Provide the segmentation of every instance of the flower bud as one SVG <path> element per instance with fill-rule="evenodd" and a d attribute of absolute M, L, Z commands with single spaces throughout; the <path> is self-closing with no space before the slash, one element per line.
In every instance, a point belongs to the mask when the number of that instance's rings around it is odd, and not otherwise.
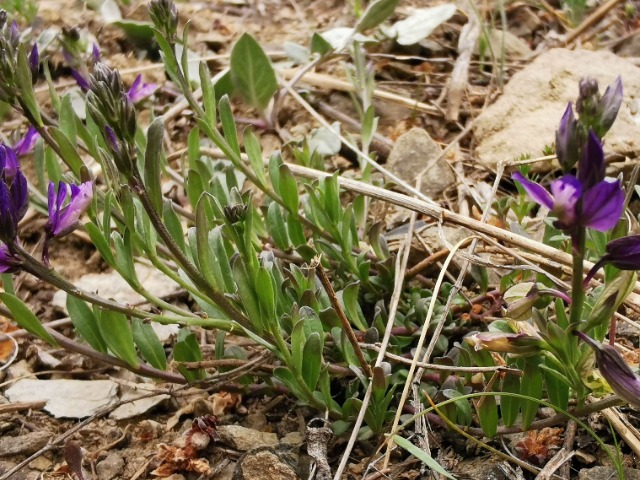
<path fill-rule="evenodd" d="M 580 157 L 580 142 L 578 136 L 578 124 L 573 111 L 571 103 L 569 103 L 561 120 L 559 128 L 556 132 L 556 143 L 555 147 L 558 160 L 564 172 L 568 173 L 578 161 Z"/>
<path fill-rule="evenodd" d="M 614 123 L 622 103 L 623 97 L 623 89 L 621 79 L 621 77 L 617 77 L 613 84 L 609 85 L 605 91 L 599 102 L 598 108 L 600 116 L 599 121 L 599 134 L 601 137 L 605 135 Z"/>
<path fill-rule="evenodd" d="M 582 332 L 577 331 L 574 333 L 578 336 L 595 351 L 596 358 L 600 372 L 607 381 L 615 394 L 627 402 L 635 406 L 640 406 L 640 378 L 630 368 L 615 348 L 609 345 L 598 342 Z"/>
<path fill-rule="evenodd" d="M 33 86 L 37 81 L 39 73 L 39 52 L 37 44 L 34 44 L 30 52 L 29 57 L 29 65 L 31 73 Z"/>
<path fill-rule="evenodd" d="M 175 5 L 172 0 L 152 0 L 148 6 L 151 19 L 155 26 L 170 43 L 175 43 L 178 23 L 178 13 Z"/>
<path fill-rule="evenodd" d="M 471 335 L 464 338 L 465 342 L 472 346 L 476 351 L 485 349 L 493 352 L 508 353 L 525 356 L 540 353 L 543 349 L 544 345 L 544 341 L 538 336 L 522 333 L 484 332 Z"/>

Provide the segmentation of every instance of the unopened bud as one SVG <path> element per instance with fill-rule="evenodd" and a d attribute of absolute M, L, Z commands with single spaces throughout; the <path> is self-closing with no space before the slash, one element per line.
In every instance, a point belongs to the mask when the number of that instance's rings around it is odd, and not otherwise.
<path fill-rule="evenodd" d="M 556 152 L 558 160 L 562 168 L 565 173 L 569 172 L 580 159 L 580 142 L 578 136 L 578 124 L 573 111 L 571 103 L 569 103 L 561 120 L 560 125 L 556 133 Z"/>
<path fill-rule="evenodd" d="M 614 123 L 622 103 L 623 97 L 623 89 L 621 79 L 619 76 L 613 84 L 609 85 L 600 100 L 599 104 L 600 120 L 599 125 L 600 129 L 599 133 L 601 137 L 605 135 Z"/>

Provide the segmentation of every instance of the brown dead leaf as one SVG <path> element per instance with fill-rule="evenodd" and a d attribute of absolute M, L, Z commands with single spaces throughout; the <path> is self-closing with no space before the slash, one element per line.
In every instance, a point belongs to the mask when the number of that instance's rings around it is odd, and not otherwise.
<path fill-rule="evenodd" d="M 524 439 L 517 443 L 515 449 L 520 459 L 527 461 L 535 465 L 540 466 L 544 465 L 551 456 L 559 449 L 562 444 L 562 439 L 561 434 L 565 431 L 561 428 L 546 428 L 539 430 L 529 431 L 527 435 Z"/>
<path fill-rule="evenodd" d="M 242 399 L 242 394 L 237 393 L 222 391 L 211 395 L 210 400 L 212 403 L 212 413 L 216 416 L 223 416 L 231 411 L 241 405 Z"/>

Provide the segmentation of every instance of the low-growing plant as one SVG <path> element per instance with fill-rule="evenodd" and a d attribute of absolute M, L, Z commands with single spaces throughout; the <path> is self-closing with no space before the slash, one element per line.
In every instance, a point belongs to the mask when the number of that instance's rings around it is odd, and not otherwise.
<path fill-rule="evenodd" d="M 588 394 L 611 390 L 628 403 L 638 404 L 640 382 L 614 348 L 615 313 L 633 287 L 640 262 L 640 236 L 627 236 L 622 214 L 626 197 L 620 180 L 606 179 L 602 139 L 614 122 L 623 97 L 620 79 L 600 95 L 596 81 L 584 78 L 575 110 L 569 105 L 560 123 L 555 148 L 563 173 L 548 189 L 516 172 L 517 197 L 497 200 L 495 207 L 502 219 L 513 214 L 526 230 L 526 220 L 537 204 L 551 211 L 544 239 L 574 254 L 571 289 L 545 275 L 521 268 L 504 278 L 500 289 L 466 301 L 450 283 L 434 290 L 429 281 L 419 278 L 403 286 L 391 316 L 388 305 L 395 288 L 398 257 L 391 253 L 381 226 L 368 212 L 369 199 L 352 192 L 347 202 L 339 174 L 315 170 L 306 181 L 277 151 L 265 159 L 258 134 L 250 127 L 239 133 L 229 94 L 237 94 L 271 127 L 277 122 L 278 78 L 270 59 L 255 39 L 244 33 L 232 50 L 228 76 L 212 76 L 206 64 L 200 61 L 196 79 L 187 50 L 188 28 L 178 32 L 178 11 L 171 0 L 154 0 L 148 3 L 154 34 L 167 73 L 193 112 L 193 122 L 179 167 L 169 161 L 164 149 L 165 125 L 162 117 L 153 118 L 147 128 L 141 127 L 139 112 L 158 87 L 138 79 L 127 89 L 119 73 L 101 63 L 98 48 L 65 31 L 58 42 L 82 92 L 84 113 L 67 96 L 58 97 L 36 46 L 31 46 L 3 11 L 0 15 L 0 98 L 25 117 L 31 127 L 21 142 L 0 147 L 0 267 L 3 311 L 28 331 L 52 344 L 75 350 L 79 345 L 44 325 L 15 293 L 11 274 L 23 271 L 67 293 L 67 310 L 79 338 L 112 364 L 174 383 L 206 382 L 209 376 L 194 328 L 216 331 L 215 356 L 243 358 L 244 352 L 225 343 L 229 334 L 247 337 L 272 357 L 275 368 L 268 377 L 245 375 L 244 380 L 287 389 L 297 401 L 328 415 L 339 430 L 348 431 L 362 408 L 366 425 L 359 433 L 361 439 L 386 432 L 397 407 L 397 387 L 409 381 L 407 363 L 375 360 L 381 337 L 391 359 L 424 355 L 416 346 L 416 334 L 440 332 L 433 351 L 437 358 L 416 387 L 418 400 L 442 402 L 437 412 L 455 425 L 478 425 L 489 438 L 503 427 L 529 428 L 535 421 L 542 398 L 563 412 L 574 399 L 583 408 Z M 83 227 L 104 262 L 154 307 L 148 310 L 104 298 L 68 281 L 51 264 L 58 240 Z M 373 102 L 374 78 L 360 40 L 351 38 L 345 67 L 358 95 L 353 96 L 361 121 L 359 160 L 362 191 L 372 184 L 370 146 L 377 124 Z M 139 280 L 137 264 L 152 266 L 188 294 L 188 308 L 160 299 Z M 30 253 L 19 233 L 30 200 L 36 209 L 48 215 L 40 256 Z M 391 14 L 396 2 L 378 0 L 362 14 L 355 32 L 374 29 Z M 307 139 L 286 146 L 304 167 L 324 167 L 324 158 Z M 50 85 L 52 114 L 44 115 L 33 90 L 42 70 Z M 155 332 L 154 323 L 181 326 L 169 358 Z M 331 46 L 314 35 L 309 48 L 319 62 L 331 56 Z M 170 176 L 184 193 L 184 204 L 166 197 L 162 182 Z M 36 181 L 30 186 L 20 165 L 32 151 Z M 592 278 L 605 267 L 605 285 L 587 293 Z M 463 336 L 477 319 L 489 324 L 489 331 Z M 413 447 L 394 433 L 394 442 L 413 453 Z M 597 261 L 585 279 L 583 275 L 586 260 Z M 432 460 L 424 459 L 434 470 L 445 472 Z M 594 376 L 594 359 L 602 375 Z M 602 344 L 608 332 L 610 345 Z"/>

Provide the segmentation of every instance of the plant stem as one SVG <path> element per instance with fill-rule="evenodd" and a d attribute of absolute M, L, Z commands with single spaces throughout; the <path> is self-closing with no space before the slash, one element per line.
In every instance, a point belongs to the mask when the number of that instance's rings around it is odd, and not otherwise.
<path fill-rule="evenodd" d="M 583 285 L 584 258 L 585 254 L 586 231 L 584 227 L 579 227 L 573 237 L 573 246 L 572 288 L 571 293 L 572 300 L 570 314 L 570 328 L 574 330 L 581 321 L 582 314 L 585 297 Z"/>
<path fill-rule="evenodd" d="M 69 282 L 58 274 L 54 269 L 46 267 L 15 242 L 11 247 L 12 253 L 18 256 L 22 261 L 21 268 L 38 278 L 62 290 L 75 297 L 106 309 L 119 312 L 132 317 L 143 319 L 150 319 L 155 322 L 165 324 L 176 324 L 192 326 L 203 326 L 209 328 L 217 328 L 233 332 L 234 324 L 227 320 L 184 317 L 178 317 L 154 314 L 134 307 L 124 305 L 109 299 L 105 299 L 90 292 L 81 289 Z"/>
<path fill-rule="evenodd" d="M 244 327 L 249 328 L 250 323 L 244 314 L 240 311 L 218 290 L 208 283 L 202 275 L 187 257 L 180 247 L 176 243 L 157 212 L 137 172 L 134 172 L 130 181 L 130 185 L 140 200 L 152 223 L 158 234 L 176 260 L 184 270 L 188 277 L 193 281 L 197 288 L 200 288 L 228 317 Z"/>

